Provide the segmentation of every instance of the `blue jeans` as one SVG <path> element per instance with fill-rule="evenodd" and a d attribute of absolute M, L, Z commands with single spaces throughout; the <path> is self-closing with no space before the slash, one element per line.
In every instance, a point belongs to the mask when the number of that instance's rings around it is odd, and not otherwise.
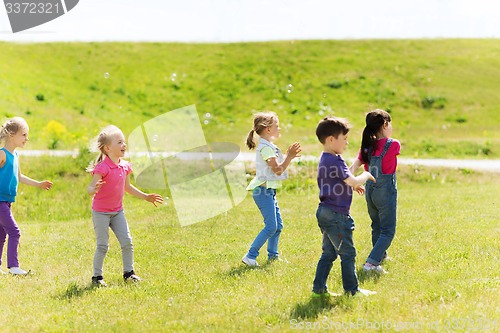
<path fill-rule="evenodd" d="M 373 248 L 366 261 L 374 265 L 380 264 L 395 235 L 396 227 L 397 195 L 397 189 L 395 181 L 395 177 L 387 178 L 384 182 L 367 184 L 365 195 L 367 203 L 368 212 L 372 222 L 371 226 L 372 230 L 372 242 Z"/>
<path fill-rule="evenodd" d="M 257 186 L 252 192 L 252 196 L 264 219 L 264 227 L 254 240 L 248 252 L 247 257 L 254 260 L 259 255 L 259 251 L 266 241 L 268 242 L 267 252 L 268 250 L 268 259 L 278 258 L 278 243 L 283 225 L 278 204 L 276 198 L 276 189 L 266 189 L 265 187 Z"/>
<path fill-rule="evenodd" d="M 322 293 L 327 291 L 327 287 L 326 283 L 334 261 L 340 256 L 341 262 L 342 281 L 345 292 L 353 294 L 358 291 L 358 279 L 356 274 L 355 265 L 356 250 L 353 243 L 352 235 L 354 228 L 354 220 L 348 215 L 335 212 L 326 207 L 319 206 L 316 215 L 320 229 L 323 235 L 322 248 L 322 254 L 317 265 L 316 274 L 313 284 L 313 292 Z"/>

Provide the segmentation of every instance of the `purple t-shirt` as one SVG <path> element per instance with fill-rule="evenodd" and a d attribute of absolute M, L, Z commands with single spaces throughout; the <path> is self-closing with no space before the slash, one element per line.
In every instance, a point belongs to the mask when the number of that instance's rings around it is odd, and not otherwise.
<path fill-rule="evenodd" d="M 347 165 L 341 156 L 323 152 L 320 157 L 317 180 L 320 191 L 320 206 L 324 206 L 329 208 L 338 213 L 349 215 L 352 198 L 352 188 L 343 181 L 351 175 L 351 174 Z"/>

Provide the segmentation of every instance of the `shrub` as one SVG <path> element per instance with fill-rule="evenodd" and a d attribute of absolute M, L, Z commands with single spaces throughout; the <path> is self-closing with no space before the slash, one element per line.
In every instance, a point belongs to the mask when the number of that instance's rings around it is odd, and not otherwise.
<path fill-rule="evenodd" d="M 45 135 L 48 139 L 48 148 L 52 150 L 57 149 L 61 142 L 68 136 L 68 132 L 63 124 L 60 123 L 54 120 L 52 120 L 45 126 L 44 133 Z"/>
<path fill-rule="evenodd" d="M 342 87 L 342 82 L 335 80 L 332 81 L 327 84 L 327 86 L 333 89 L 338 89 Z"/>
<path fill-rule="evenodd" d="M 443 97 L 439 96 L 435 97 L 431 96 L 426 96 L 421 99 L 421 106 L 426 109 L 432 109 L 430 108 L 439 109 L 443 109 L 445 106 L 447 100 Z"/>

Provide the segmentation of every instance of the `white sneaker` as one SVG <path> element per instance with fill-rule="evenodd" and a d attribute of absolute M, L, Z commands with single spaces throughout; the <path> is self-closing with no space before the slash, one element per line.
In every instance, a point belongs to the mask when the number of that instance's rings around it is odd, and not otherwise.
<path fill-rule="evenodd" d="M 368 296 L 376 294 L 376 293 L 377 292 L 364 289 L 360 289 L 360 287 L 357 292 L 357 294 L 360 294 L 364 296 Z"/>
<path fill-rule="evenodd" d="M 9 271 L 11 274 L 16 275 L 27 275 L 29 272 L 23 270 L 18 267 L 11 267 Z"/>
<path fill-rule="evenodd" d="M 248 266 L 253 267 L 258 267 L 259 265 L 255 259 L 251 259 L 249 258 L 245 255 L 242 259 L 242 262 Z"/>
<path fill-rule="evenodd" d="M 365 263 L 363 267 L 363 270 L 367 272 L 374 272 L 382 274 L 386 274 L 387 272 L 381 267 L 383 266 L 378 265 L 374 265 L 369 263 Z"/>

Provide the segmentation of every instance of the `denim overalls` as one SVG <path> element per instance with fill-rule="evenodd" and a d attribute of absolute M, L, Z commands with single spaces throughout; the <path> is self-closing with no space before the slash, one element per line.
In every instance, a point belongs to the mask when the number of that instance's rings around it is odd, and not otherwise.
<path fill-rule="evenodd" d="M 372 240 L 373 248 L 366 262 L 376 265 L 380 264 L 395 235 L 396 223 L 397 194 L 396 173 L 390 174 L 382 174 L 382 161 L 390 146 L 393 140 L 389 138 L 386 143 L 380 156 L 370 156 L 369 171 L 376 179 L 376 184 L 372 181 L 368 180 L 366 184 L 366 190 L 365 194 L 367 203 L 368 212 L 372 222 Z"/>

